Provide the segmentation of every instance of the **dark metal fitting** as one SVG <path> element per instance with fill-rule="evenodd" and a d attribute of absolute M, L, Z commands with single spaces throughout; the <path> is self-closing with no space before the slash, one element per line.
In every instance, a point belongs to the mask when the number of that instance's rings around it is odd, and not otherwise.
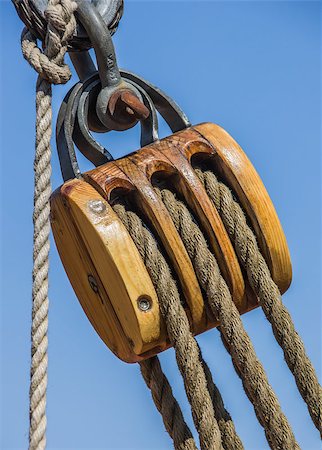
<path fill-rule="evenodd" d="M 31 32 L 39 39 L 44 41 L 45 39 L 47 28 L 47 24 L 45 16 L 45 11 L 48 5 L 48 0 L 12 0 L 19 16 Z M 123 14 L 123 0 L 85 0 L 89 3 L 93 4 L 107 26 L 112 36 L 116 31 Z M 69 51 L 81 51 L 90 49 L 92 45 L 87 33 L 80 21 L 77 21 L 76 29 L 73 37 L 68 46 Z"/>
<path fill-rule="evenodd" d="M 108 128 L 120 131 L 131 128 L 136 125 L 138 121 L 144 120 L 150 115 L 149 109 L 143 104 L 141 99 L 131 90 L 127 88 L 117 90 L 112 94 L 110 95 L 104 118 L 104 123 Z M 97 112 L 99 117 L 102 118 L 102 111 L 98 111 L 99 101 L 97 101 Z"/>
<path fill-rule="evenodd" d="M 96 113 L 98 118 L 105 127 L 110 130 L 123 131 L 131 128 L 136 125 L 138 121 L 143 120 L 149 115 L 149 111 L 143 103 L 141 94 L 135 87 L 123 79 L 120 82 L 116 87 L 107 86 L 101 90 L 97 98 L 96 107 Z"/>
<path fill-rule="evenodd" d="M 97 98 L 96 111 L 98 118 L 107 129 L 121 131 L 131 128 L 140 120 L 147 117 L 149 112 L 143 103 L 142 97 L 137 89 L 136 89 L 129 83 L 122 79 L 117 63 L 116 56 L 110 32 L 94 5 L 83 0 L 78 0 L 77 17 L 84 27 L 92 43 L 96 56 L 101 84 L 101 90 Z M 123 91 L 127 91 L 127 95 L 122 99 L 121 96 Z M 73 58 L 73 63 L 77 63 L 77 59 Z"/>
<path fill-rule="evenodd" d="M 91 129 L 101 133 L 109 131 L 103 128 L 99 129 L 95 120 L 95 128 L 91 128 L 89 122 L 93 123 L 93 111 L 90 106 L 92 92 L 96 101 L 97 92 L 101 86 L 98 74 L 96 71 L 92 76 L 83 82 L 77 83 L 66 96 L 62 104 L 58 115 L 56 135 L 57 141 L 57 148 L 64 182 L 74 177 L 81 178 L 81 172 L 77 160 L 74 143 L 84 156 L 96 166 L 104 164 L 113 159 L 111 153 L 98 142 L 91 133 Z M 141 147 L 145 146 L 159 140 L 157 110 L 174 133 L 190 126 L 189 120 L 174 101 L 158 88 L 142 78 L 130 72 L 121 71 L 122 78 L 132 85 L 140 94 L 149 113 L 147 118 L 140 121 L 141 129 Z"/>
<path fill-rule="evenodd" d="M 111 35 L 101 16 L 92 3 L 85 0 L 78 0 L 77 18 L 86 31 L 96 55 L 98 72 L 88 51 L 70 52 L 70 57 L 81 80 L 67 94 L 62 104 L 58 115 L 56 132 L 57 148 L 63 177 L 65 181 L 74 178 L 81 178 L 82 174 L 78 164 L 74 144 L 89 161 L 97 167 L 114 159 L 111 153 L 97 141 L 91 131 L 103 133 L 113 130 L 121 131 L 131 128 L 139 121 L 141 128 L 141 148 L 159 140 L 157 111 L 168 125 L 173 133 L 190 126 L 189 120 L 174 101 L 158 88 L 134 73 L 119 70 Z M 99 0 L 98 1 L 112 2 L 115 0 Z"/>

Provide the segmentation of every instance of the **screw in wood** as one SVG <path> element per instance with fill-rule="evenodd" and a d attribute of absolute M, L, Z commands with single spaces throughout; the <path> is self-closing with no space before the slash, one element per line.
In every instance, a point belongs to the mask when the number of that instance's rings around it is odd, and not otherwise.
<path fill-rule="evenodd" d="M 142 312 L 146 312 L 151 309 L 152 305 L 151 300 L 145 297 L 141 297 L 138 301 L 138 306 L 139 308 Z"/>

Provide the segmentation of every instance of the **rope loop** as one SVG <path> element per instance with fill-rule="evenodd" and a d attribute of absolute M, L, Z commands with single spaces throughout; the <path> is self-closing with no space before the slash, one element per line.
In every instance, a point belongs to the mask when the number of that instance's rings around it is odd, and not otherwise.
<path fill-rule="evenodd" d="M 45 14 L 47 22 L 47 30 L 44 45 L 43 43 L 44 51 L 38 47 L 36 33 L 32 29 L 24 28 L 21 37 L 21 46 L 23 55 L 30 65 L 36 70 L 40 77 L 52 84 L 64 84 L 68 82 L 71 77 L 71 72 L 68 65 L 64 64 L 64 57 L 66 53 L 68 42 L 73 35 L 76 25 L 76 21 L 74 15 L 77 5 L 75 2 L 68 0 L 50 0 L 47 8 Z"/>
<path fill-rule="evenodd" d="M 43 51 L 38 48 L 36 34 L 26 28 L 22 31 L 22 51 L 25 58 L 39 74 L 36 86 L 36 129 L 34 171 L 34 203 L 33 222 L 34 226 L 33 247 L 32 317 L 31 334 L 30 405 L 29 450 L 44 450 L 46 446 L 46 401 L 48 357 L 47 353 L 48 341 L 48 313 L 49 307 L 48 288 L 49 253 L 50 243 L 49 239 L 50 229 L 50 207 L 49 200 L 51 192 L 51 149 L 50 142 L 52 130 L 52 93 L 51 84 L 60 84 L 65 83 L 70 79 L 71 73 L 64 61 L 68 41 L 73 35 L 76 24 L 74 14 L 77 4 L 70 0 L 49 0 L 46 13 L 47 29 Z"/>

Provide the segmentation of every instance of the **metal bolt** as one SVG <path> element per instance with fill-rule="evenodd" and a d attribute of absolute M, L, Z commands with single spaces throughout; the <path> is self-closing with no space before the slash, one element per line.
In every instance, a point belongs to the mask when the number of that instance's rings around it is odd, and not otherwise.
<path fill-rule="evenodd" d="M 147 298 L 143 297 L 138 300 L 138 306 L 141 311 L 145 312 L 151 309 L 152 303 L 151 305 L 151 300 Z"/>
<path fill-rule="evenodd" d="M 106 204 L 103 201 L 99 200 L 89 200 L 88 202 L 88 206 L 91 211 L 97 214 L 101 214 L 105 212 L 106 208 Z"/>
<path fill-rule="evenodd" d="M 97 283 L 95 279 L 92 275 L 88 275 L 88 279 L 91 289 L 96 293 L 98 293 L 98 287 Z"/>

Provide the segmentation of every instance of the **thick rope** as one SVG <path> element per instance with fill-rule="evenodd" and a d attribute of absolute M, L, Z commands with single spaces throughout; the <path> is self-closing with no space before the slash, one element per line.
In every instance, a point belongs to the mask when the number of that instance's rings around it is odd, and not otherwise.
<path fill-rule="evenodd" d="M 29 0 L 12 0 L 18 15 L 27 27 L 37 39 L 44 41 L 47 33 L 47 24 L 45 19 L 39 11 L 34 7 L 34 3 Z M 123 0 L 113 0 L 109 5 L 108 13 L 104 9 L 104 5 L 99 5 L 99 11 L 105 12 L 103 18 L 105 21 L 108 17 L 111 21 L 107 24 L 111 35 L 115 33 L 118 27 L 121 18 L 123 14 Z M 71 37 L 72 39 L 68 41 L 69 48 L 79 51 L 91 48 L 91 43 L 88 37 L 79 37 L 76 30 L 75 36 Z M 96 7 L 98 2 L 93 2 Z M 113 11 L 109 10 L 113 7 Z"/>
<path fill-rule="evenodd" d="M 219 390 L 215 384 L 214 384 L 211 372 L 207 364 L 202 357 L 201 361 L 205 372 L 207 383 L 208 390 L 212 399 L 212 401 L 216 419 L 220 428 L 223 445 L 224 448 L 228 450 L 243 450 L 243 445 L 237 433 L 235 428 L 234 423 L 229 413 L 226 409 L 224 405 L 222 397 Z M 201 351 L 199 348 L 200 355 L 201 357 Z"/>
<path fill-rule="evenodd" d="M 222 449 L 221 434 L 215 417 L 211 399 L 207 387 L 206 377 L 201 363 L 198 346 L 190 331 L 189 322 L 181 302 L 176 285 L 169 268 L 152 235 L 144 226 L 140 218 L 134 213 L 125 209 L 123 205 L 117 205 L 113 207 L 130 234 L 146 266 L 159 298 L 160 310 L 165 322 L 169 338 L 175 350 L 178 367 L 182 375 L 188 399 L 191 405 L 193 419 L 199 435 L 201 448 L 205 450 Z"/>
<path fill-rule="evenodd" d="M 292 450 L 299 448 L 296 442 L 290 426 L 282 411 L 277 398 L 268 381 L 262 365 L 258 359 L 250 339 L 243 326 L 241 318 L 236 306 L 233 302 L 228 287 L 221 275 L 215 257 L 209 249 L 203 234 L 185 205 L 175 198 L 174 194 L 166 189 L 159 191 L 173 221 L 178 231 L 193 264 L 199 282 L 206 294 L 208 302 L 213 313 L 220 323 L 221 332 L 228 345 L 227 347 L 242 379 L 243 383 L 252 402 L 258 418 L 265 431 L 269 443 L 272 449 Z"/>
<path fill-rule="evenodd" d="M 52 127 L 51 90 L 51 83 L 66 83 L 70 77 L 69 69 L 63 62 L 68 40 L 72 36 L 76 23 L 73 15 L 77 5 L 69 0 L 49 0 L 45 18 L 48 22 L 44 54 L 36 47 L 36 43 L 30 32 L 25 29 L 22 34 L 22 49 L 24 56 L 39 74 L 36 87 L 36 147 L 34 165 L 34 211 L 33 215 L 34 231 L 32 303 L 31 350 L 30 414 L 29 445 L 30 450 L 44 450 L 46 445 L 46 406 L 47 372 L 48 359 L 47 354 L 48 340 L 47 336 L 48 324 L 48 287 L 50 215 L 49 199 L 51 192 L 51 150 L 50 143 Z"/>
<path fill-rule="evenodd" d="M 196 445 L 189 429 L 185 422 L 179 405 L 173 395 L 171 387 L 161 368 L 159 359 L 154 357 L 140 362 L 141 373 L 147 385 L 151 391 L 152 397 L 156 406 L 162 417 L 166 429 L 173 441 L 176 450 L 196 450 Z M 211 396 L 216 418 L 221 432 L 224 450 L 242 450 L 243 446 L 236 432 L 231 416 L 224 406 L 223 400 L 217 386 L 214 384 L 211 372 L 208 366 L 202 356 L 200 348 L 199 349 L 200 360 L 204 369 L 206 377 L 208 390 Z"/>
<path fill-rule="evenodd" d="M 51 96 L 50 88 L 49 84 L 63 84 L 70 80 L 71 74 L 69 67 L 64 62 L 64 57 L 66 53 L 68 41 L 72 36 L 76 26 L 74 12 L 77 6 L 76 3 L 70 0 L 49 0 L 45 15 L 47 22 L 47 33 L 43 52 L 37 45 L 37 41 L 32 32 L 25 28 L 22 33 L 21 40 L 21 44 L 23 56 L 36 71 L 39 75 L 38 82 L 38 90 L 43 90 L 44 94 Z"/>
<path fill-rule="evenodd" d="M 171 387 L 167 379 L 162 370 L 159 359 L 156 356 L 140 362 L 141 373 L 147 385 L 151 391 L 152 397 L 156 406 L 162 417 L 166 429 L 168 433 L 173 440 L 175 450 L 198 450 L 189 428 L 184 420 L 182 412 L 178 403 L 174 397 Z"/>
<path fill-rule="evenodd" d="M 285 360 L 294 376 L 300 393 L 306 403 L 313 422 L 322 435 L 322 390 L 320 386 L 313 366 L 307 355 L 302 341 L 295 329 L 291 316 L 282 301 L 281 295 L 278 288 L 272 279 L 269 269 L 259 249 L 254 233 L 247 224 L 245 216 L 239 204 L 235 201 L 229 188 L 218 180 L 212 172 L 196 169 L 197 174 L 218 211 L 233 243 L 237 254 L 242 265 L 246 270 L 248 279 L 258 298 L 265 314 L 272 326 L 273 332 L 284 353 Z"/>

